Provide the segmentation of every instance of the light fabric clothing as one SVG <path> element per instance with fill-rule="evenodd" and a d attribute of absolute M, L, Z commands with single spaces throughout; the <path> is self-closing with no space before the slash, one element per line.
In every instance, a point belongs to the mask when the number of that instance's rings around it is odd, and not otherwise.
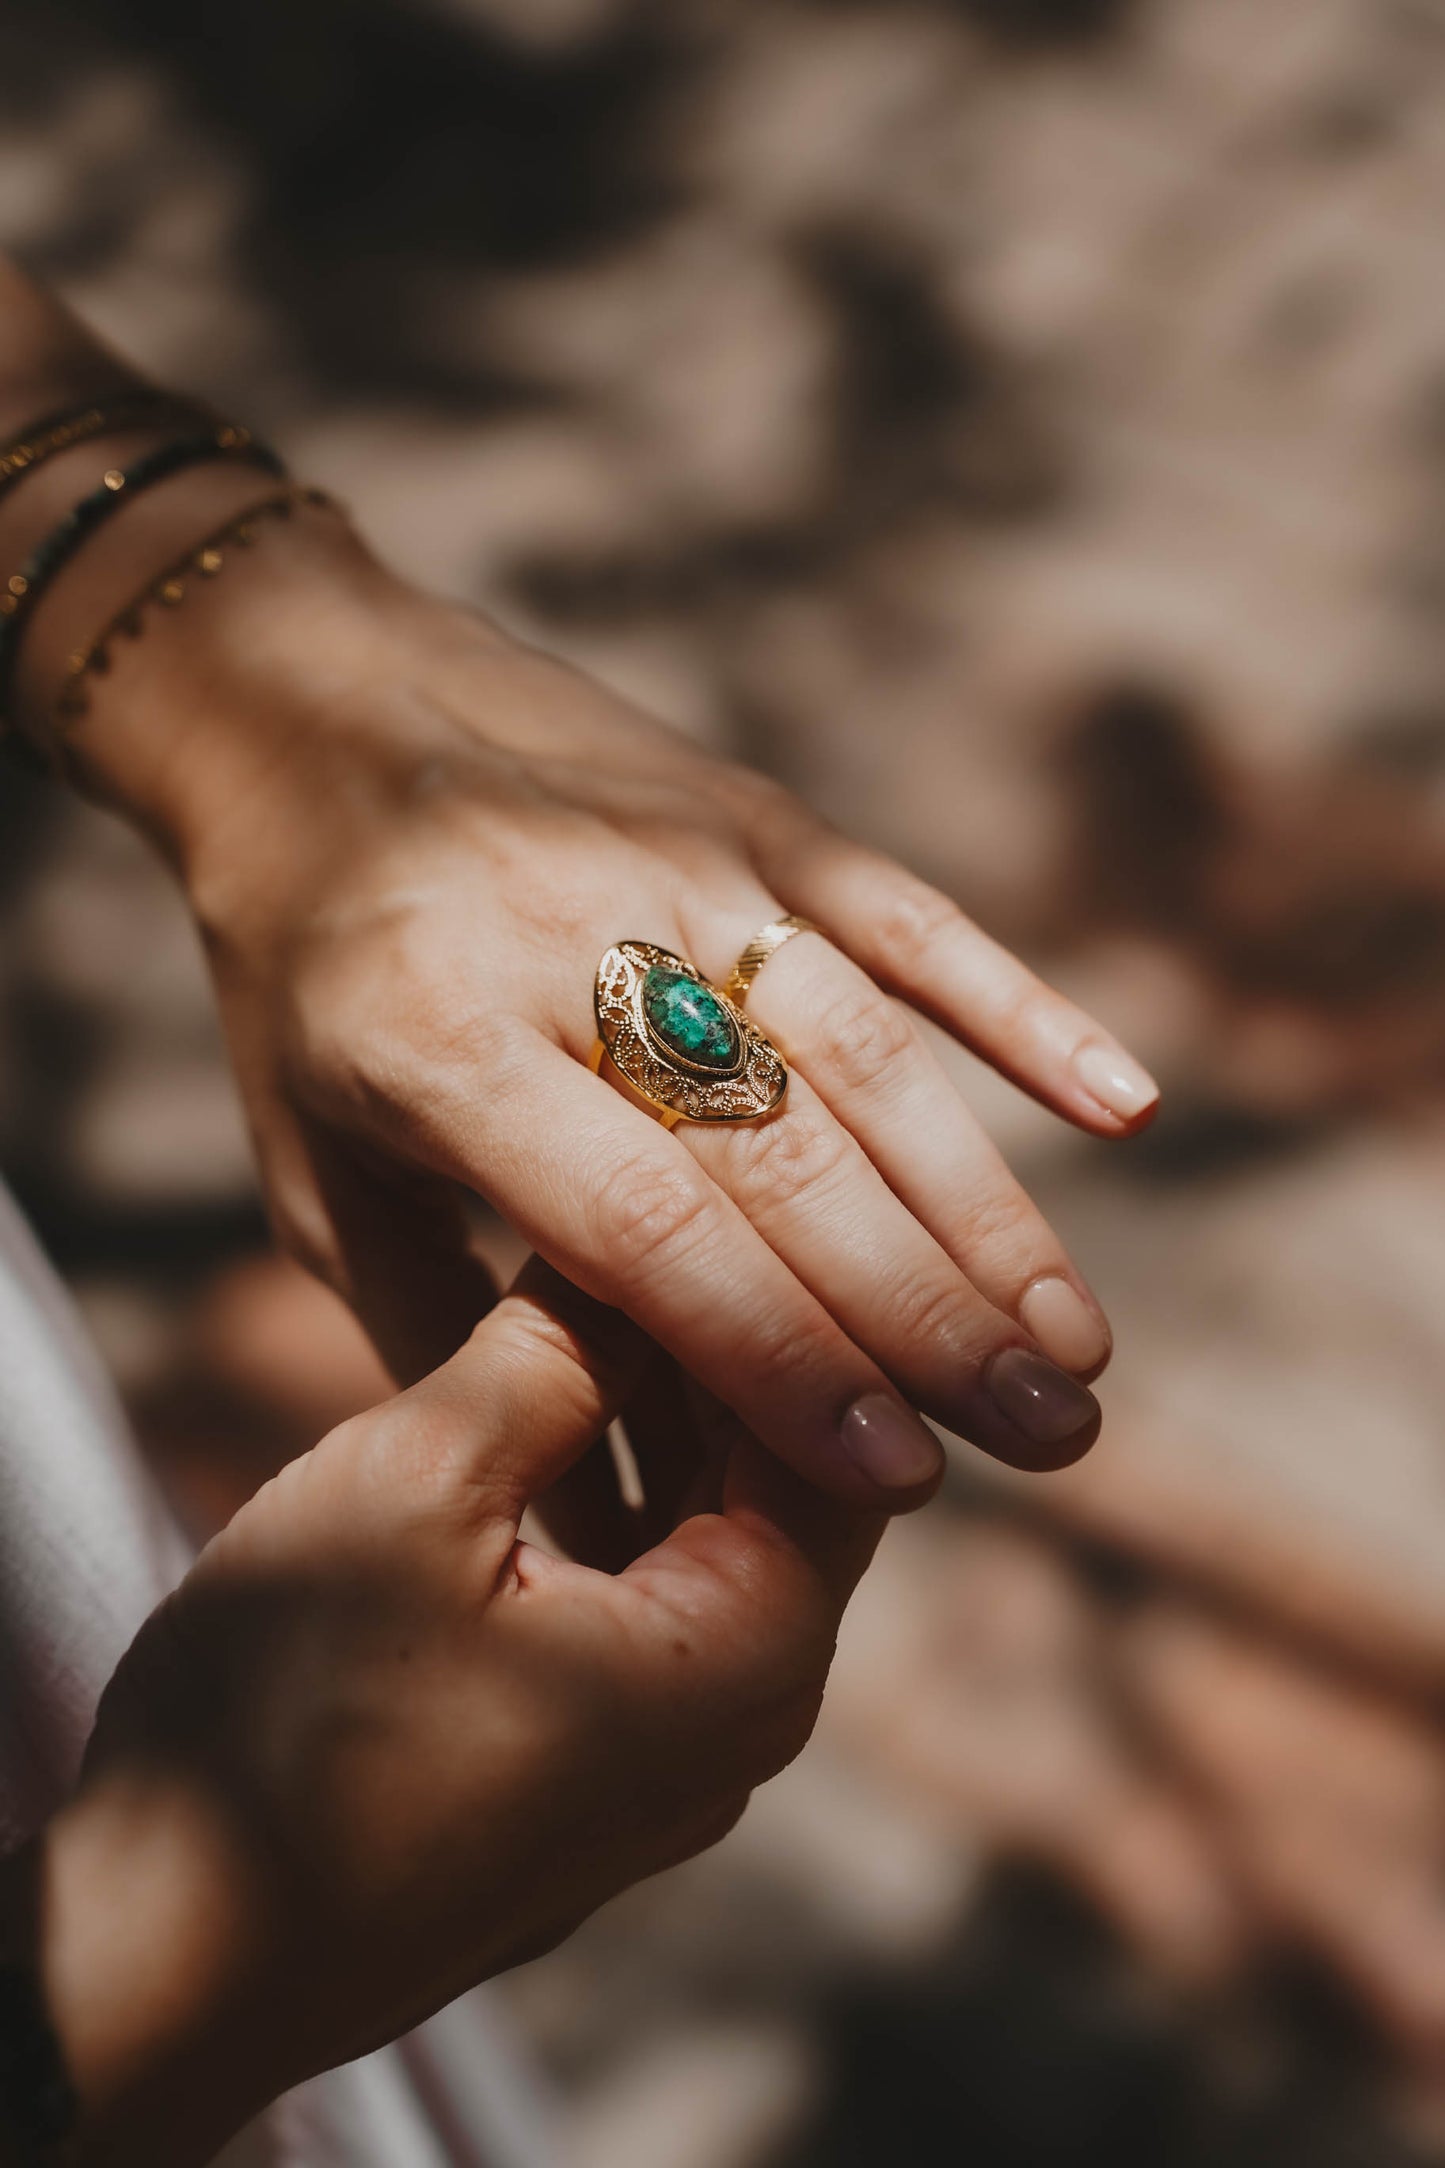
<path fill-rule="evenodd" d="M 76 1315 L 7 1194 L 0 1187 L 0 1847 L 10 1847 L 45 1821 L 74 1781 L 100 1692 L 139 1625 L 186 1568 L 187 1551 L 131 1443 L 115 1396 Z M 558 2154 L 545 2107 L 485 1990 L 478 1990 L 400 2043 L 297 2089 L 225 2151 L 225 2168 L 555 2168 Z"/>

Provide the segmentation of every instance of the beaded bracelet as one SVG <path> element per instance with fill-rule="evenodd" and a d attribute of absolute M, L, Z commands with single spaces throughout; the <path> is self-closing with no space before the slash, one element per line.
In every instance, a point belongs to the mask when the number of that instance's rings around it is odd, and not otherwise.
<path fill-rule="evenodd" d="M 63 725 L 83 714 L 90 703 L 85 678 L 102 675 L 109 669 L 113 644 L 119 637 L 138 638 L 144 628 L 144 612 L 150 604 L 173 608 L 184 599 L 190 577 L 212 578 L 223 569 L 227 548 L 249 546 L 255 542 L 257 523 L 267 518 L 288 519 L 300 505 L 336 510 L 336 501 L 320 489 L 293 483 L 245 508 L 196 542 L 146 584 L 139 594 L 112 615 L 90 641 L 69 656 L 65 687 L 55 704 L 55 718 Z"/>
<path fill-rule="evenodd" d="M 54 412 L 28 426 L 23 436 L 0 453 L 0 498 L 52 457 L 102 434 L 117 433 L 149 424 L 159 425 L 187 419 L 221 425 L 204 402 L 164 391 L 140 390 L 122 394 L 112 401 L 93 401 Z"/>
<path fill-rule="evenodd" d="M 217 458 L 242 457 L 279 476 L 285 471 L 277 457 L 238 426 L 226 424 L 207 432 L 178 439 L 146 455 L 128 469 L 108 468 L 100 485 L 70 509 L 0 591 L 0 720 L 7 719 L 11 680 L 20 631 L 39 597 L 90 536 L 118 510 L 120 505 L 186 468 Z"/>

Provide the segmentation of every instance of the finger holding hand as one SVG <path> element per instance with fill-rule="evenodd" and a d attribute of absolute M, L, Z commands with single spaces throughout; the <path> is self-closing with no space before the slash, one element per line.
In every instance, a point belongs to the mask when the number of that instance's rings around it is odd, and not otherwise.
<path fill-rule="evenodd" d="M 675 1737 L 702 1729 L 695 1757 L 718 1770 L 714 1782 L 750 1788 L 775 1774 L 802 1750 L 816 1719 L 845 1607 L 879 1540 L 887 1518 L 828 1497 L 759 1445 L 726 1410 L 718 1413 L 731 1435 L 722 1511 L 689 1516 L 661 1544 L 635 1561 L 615 1583 L 634 1663 L 633 1692 L 646 1708 L 649 1725 Z"/>
<path fill-rule="evenodd" d="M 615 1574 L 666 1537 L 689 1512 L 708 1510 L 721 1497 L 721 1473 L 713 1473 L 718 1458 L 703 1413 L 704 1405 L 721 1412 L 660 1350 L 653 1348 L 628 1398 L 620 1420 L 532 1503 L 532 1514 L 549 1540 L 576 1562 Z"/>
<path fill-rule="evenodd" d="M 486 1182 L 489 1200 L 557 1271 L 601 1301 L 614 1303 L 745 1424 L 811 1480 L 859 1505 L 907 1511 L 931 1496 L 944 1469 L 941 1447 L 876 1361 L 860 1349 L 697 1161 L 689 1148 L 538 1034 L 528 1061 L 486 1095 L 453 1090 L 410 1127 L 411 1149 L 425 1151 L 433 1170 L 461 1184 Z"/>
<path fill-rule="evenodd" d="M 561 1483 L 587 1458 L 644 1372 L 650 1351 L 642 1334 L 621 1314 L 598 1302 L 535 1257 L 526 1264 L 507 1293 L 452 1359 L 388 1405 L 386 1427 L 404 1453 L 411 1439 L 421 1451 L 441 1456 L 445 1480 L 471 1494 L 479 1514 L 515 1529 L 529 1505 Z"/>
<path fill-rule="evenodd" d="M 512 1549 L 513 1574 L 498 1590 L 497 1601 L 521 1603 L 560 1664 L 575 1639 L 671 1760 L 677 1755 L 677 1724 L 706 1735 L 704 1800 L 759 1781 L 799 1750 L 811 1727 L 844 1608 L 886 1525 L 886 1514 L 829 1498 L 766 1450 L 727 1408 L 714 1404 L 701 1439 L 684 1433 L 673 1442 L 682 1466 L 696 1468 L 699 1452 L 719 1467 L 720 1511 L 685 1512 L 669 1535 L 613 1578 L 581 1566 L 556 1568 L 524 1543 Z M 649 1366 L 649 1350 L 633 1328 L 534 1258 L 470 1342 L 444 1369 L 393 1403 L 389 1430 L 455 1440 L 449 1474 L 510 1532 L 536 1497 L 568 1479 Z M 654 1405 L 648 1451 L 660 1463 L 667 1450 L 660 1419 L 681 1397 L 665 1391 Z"/>

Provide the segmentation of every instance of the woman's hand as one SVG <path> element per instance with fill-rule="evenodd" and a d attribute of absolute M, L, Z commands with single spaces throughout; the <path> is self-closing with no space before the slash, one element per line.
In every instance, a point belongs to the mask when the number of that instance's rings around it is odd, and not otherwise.
<path fill-rule="evenodd" d="M 813 1725 L 842 1608 L 882 1526 L 806 1487 L 714 1409 L 708 1417 L 721 1509 L 686 1521 L 615 1576 L 518 1541 L 523 1508 L 573 1482 L 645 1359 L 639 1335 L 536 1266 L 447 1366 L 398 1399 L 344 1425 L 255 1496 L 140 1635 L 105 1696 L 78 1797 L 51 1827 L 40 1862 L 45 1986 L 84 2107 L 80 2162 L 188 2168 L 290 2084 L 398 2035 L 471 1984 L 548 1947 L 623 1886 L 706 1847 L 733 1824 L 753 1786 L 797 1754 Z"/>
<path fill-rule="evenodd" d="M 80 753 L 166 834 L 203 927 L 274 1218 L 286 1244 L 349 1297 L 397 1372 L 415 1376 L 459 1343 L 489 1296 L 466 1245 L 461 1199 L 477 1192 L 569 1280 L 628 1314 L 801 1473 L 855 1503 L 915 1503 L 937 1474 L 937 1446 L 908 1403 L 1013 1463 L 1047 1468 L 1077 1457 L 1097 1433 L 1097 1405 L 1079 1382 L 1107 1359 L 1108 1329 L 1057 1239 L 1010 1176 L 892 994 L 903 995 L 1074 1122 L 1101 1135 L 1124 1134 L 1151 1111 L 1154 1088 L 1099 1028 L 898 866 L 839 837 L 776 784 L 703 753 L 582 676 L 392 578 L 332 519 L 309 513 L 120 654 L 77 735 Z M 828 929 L 793 939 L 758 976 L 748 1008 L 794 1065 L 785 1108 L 762 1124 L 663 1128 L 587 1071 L 595 966 L 613 941 L 638 937 L 682 953 L 719 979 L 754 931 L 786 910 Z"/>

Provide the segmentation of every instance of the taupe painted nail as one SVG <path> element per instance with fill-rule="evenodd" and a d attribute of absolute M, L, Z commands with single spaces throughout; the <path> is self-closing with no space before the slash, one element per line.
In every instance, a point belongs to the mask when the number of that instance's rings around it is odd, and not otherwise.
<path fill-rule="evenodd" d="M 872 1482 L 884 1490 L 913 1490 L 937 1477 L 943 1462 L 942 1447 L 924 1422 L 910 1409 L 880 1392 L 863 1396 L 847 1410 L 840 1426 L 840 1439 L 849 1458 Z"/>
<path fill-rule="evenodd" d="M 990 1359 L 983 1373 L 987 1390 L 1008 1422 L 1033 1443 L 1048 1447 L 1058 1446 L 1098 1421 L 1100 1411 L 1094 1395 L 1050 1361 L 1032 1349 L 1016 1346 L 1004 1349 Z"/>
<path fill-rule="evenodd" d="M 1064 1370 L 1073 1373 L 1093 1372 L 1106 1360 L 1112 1345 L 1107 1324 L 1099 1312 L 1072 1283 L 1060 1275 L 1045 1275 L 1030 1283 L 1019 1302 L 1019 1319 L 1046 1356 Z"/>

